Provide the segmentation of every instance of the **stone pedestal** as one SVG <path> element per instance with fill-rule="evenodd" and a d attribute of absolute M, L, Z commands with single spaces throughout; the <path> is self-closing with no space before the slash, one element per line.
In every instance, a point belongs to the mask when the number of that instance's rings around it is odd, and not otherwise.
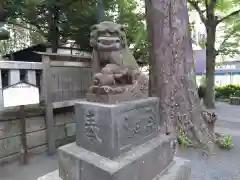
<path fill-rule="evenodd" d="M 158 98 L 146 98 L 146 99 L 116 104 L 110 104 L 94 103 L 86 101 L 80 102 L 75 105 L 76 135 L 76 144 L 81 147 L 105 157 L 112 159 L 118 157 L 122 153 L 127 151 L 131 149 L 131 147 L 143 144 L 145 142 L 157 136 L 159 129 L 159 117 Z"/>
<path fill-rule="evenodd" d="M 173 162 L 167 167 L 159 174 L 153 179 L 156 180 L 188 180 L 189 178 L 190 172 L 191 170 L 189 166 L 189 161 L 181 158 L 175 157 L 174 156 Z M 59 177 L 59 170 L 57 170 L 43 176 L 37 179 L 40 180 L 63 180 L 63 179 Z"/>
<path fill-rule="evenodd" d="M 107 104 L 95 103 L 84 101 L 80 102 L 75 105 L 75 116 L 77 133 L 76 136 L 76 143 L 72 143 L 59 148 L 58 154 L 59 166 L 59 176 L 51 174 L 51 178 L 55 177 L 64 180 L 152 180 L 171 179 L 187 180 L 190 172 L 186 166 L 187 162 L 181 159 L 174 159 L 174 137 L 159 134 L 159 119 L 158 115 L 159 106 L 157 98 L 147 98 L 130 102 L 125 102 L 118 104 Z M 171 177 L 169 176 L 170 171 Z"/>

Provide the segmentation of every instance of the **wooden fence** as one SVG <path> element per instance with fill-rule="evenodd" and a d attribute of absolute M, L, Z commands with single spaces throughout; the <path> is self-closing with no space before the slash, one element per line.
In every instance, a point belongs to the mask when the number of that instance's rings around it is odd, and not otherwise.
<path fill-rule="evenodd" d="M 3 88 L 9 85 L 15 84 L 21 80 L 24 80 L 30 83 L 38 86 L 40 90 L 40 96 L 42 101 L 44 105 L 46 128 L 46 133 L 47 145 L 49 154 L 54 154 L 56 150 L 55 143 L 56 138 L 55 131 L 54 112 L 53 114 L 54 109 L 68 107 L 73 106 L 75 102 L 79 100 L 84 98 L 92 79 L 91 57 L 83 57 L 75 56 L 63 55 L 48 53 L 38 53 L 42 55 L 42 62 L 29 62 L 7 61 L 0 61 L 0 88 Z M 0 110 L 4 110 L 3 105 L 3 100 L 2 91 L 0 91 Z"/>
<path fill-rule="evenodd" d="M 48 149 L 49 154 L 54 154 L 56 150 L 55 143 L 55 126 L 54 118 L 53 109 L 58 108 L 73 106 L 75 102 L 81 99 L 85 98 L 85 95 L 90 85 L 92 77 L 91 63 L 89 58 L 81 58 L 80 60 L 78 56 L 72 56 L 66 61 L 63 59 L 58 59 L 59 55 L 53 54 L 41 53 L 43 57 L 43 84 L 45 115 L 46 117 Z"/>

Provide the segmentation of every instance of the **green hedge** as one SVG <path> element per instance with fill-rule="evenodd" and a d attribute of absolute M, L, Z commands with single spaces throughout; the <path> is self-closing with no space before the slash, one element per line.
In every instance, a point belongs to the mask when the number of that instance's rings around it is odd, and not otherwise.
<path fill-rule="evenodd" d="M 215 93 L 216 98 L 228 98 L 232 96 L 240 97 L 240 85 L 228 85 L 224 86 L 218 86 L 215 88 L 216 94 Z"/>

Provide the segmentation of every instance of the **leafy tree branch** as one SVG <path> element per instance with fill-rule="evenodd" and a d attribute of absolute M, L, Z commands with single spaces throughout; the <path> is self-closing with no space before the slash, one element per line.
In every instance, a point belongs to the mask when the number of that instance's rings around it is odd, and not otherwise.
<path fill-rule="evenodd" d="M 33 26 L 27 26 L 23 24 L 25 23 L 19 23 L 15 21 L 11 20 L 9 20 L 8 23 L 9 24 L 22 28 L 27 30 L 31 30 L 30 31 L 38 33 L 43 36 L 47 36 L 45 32 L 39 27 L 34 28 Z"/>
<path fill-rule="evenodd" d="M 226 42 L 239 30 L 235 28 L 225 36 L 224 39 L 220 45 L 217 51 L 216 50 L 216 55 L 218 55 L 224 52 L 225 47 L 226 43 Z"/>
<path fill-rule="evenodd" d="M 239 10 L 234 11 L 226 16 L 218 20 L 217 23 L 218 24 L 224 21 L 225 20 L 226 20 L 234 16 L 239 15 L 240 18 L 240 9 L 237 9 Z"/>
<path fill-rule="evenodd" d="M 200 6 L 198 1 L 188 0 L 188 2 L 191 6 L 195 7 L 194 8 L 198 13 L 200 17 L 202 22 L 205 24 L 206 24 L 206 20 L 207 20 L 205 16 L 204 17 L 204 12 L 207 10 L 201 10 Z"/>

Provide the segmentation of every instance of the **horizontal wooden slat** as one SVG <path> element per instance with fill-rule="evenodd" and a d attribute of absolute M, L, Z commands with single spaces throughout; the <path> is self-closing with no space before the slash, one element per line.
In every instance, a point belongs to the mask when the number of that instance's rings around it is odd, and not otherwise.
<path fill-rule="evenodd" d="M 78 102 L 83 100 L 85 99 L 77 99 L 75 100 L 68 101 L 56 102 L 52 103 L 54 109 L 66 107 L 74 106 L 76 102 Z"/>
<path fill-rule="evenodd" d="M 35 53 L 45 56 L 49 56 L 51 60 L 53 56 L 54 58 L 61 57 L 69 57 L 73 59 L 78 59 L 84 61 L 91 61 L 91 57 L 92 58 L 90 55 L 79 55 L 63 54 L 56 53 L 42 52 L 34 51 Z"/>
<path fill-rule="evenodd" d="M 91 63 L 87 62 L 76 62 L 62 61 L 51 61 L 51 66 L 60 67 L 91 67 Z"/>
<path fill-rule="evenodd" d="M 36 62 L 27 62 L 21 61 L 23 62 L 15 61 L 0 61 L 0 69 L 20 69 L 35 70 L 41 70 L 42 68 L 42 63 Z"/>

